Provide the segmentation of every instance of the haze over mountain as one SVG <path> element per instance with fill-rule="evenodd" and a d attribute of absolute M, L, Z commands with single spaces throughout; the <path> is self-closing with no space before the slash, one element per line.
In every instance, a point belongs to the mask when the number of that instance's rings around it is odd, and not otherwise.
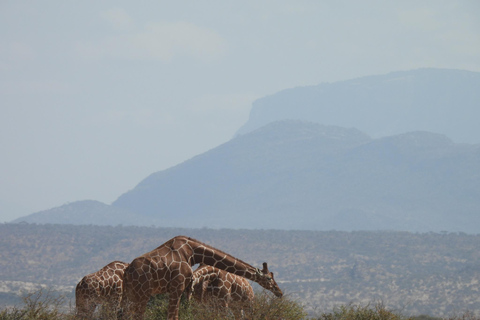
<path fill-rule="evenodd" d="M 480 127 L 478 123 L 480 100 L 480 73 L 467 71 L 440 69 L 420 69 L 409 71 L 394 72 L 384 75 L 378 75 L 331 83 L 324 83 L 320 85 L 287 89 L 272 95 L 254 101 L 247 123 L 238 130 L 236 134 L 245 134 L 270 122 L 286 119 L 297 119 L 317 122 L 323 124 L 357 128 L 373 137 L 381 137 L 419 130 L 445 134 L 455 142 L 466 143 L 480 143 Z"/>
<path fill-rule="evenodd" d="M 150 218 L 161 226 L 251 228 L 338 230 L 371 230 L 386 229 L 420 231 L 480 231 L 472 222 L 480 222 L 480 199 L 480 146 L 458 145 L 441 135 L 425 132 L 415 132 L 373 140 L 358 130 L 294 121 L 274 122 L 251 133 L 236 138 L 225 144 L 170 169 L 152 174 L 112 204 L 116 207 L 125 208 Z"/>
<path fill-rule="evenodd" d="M 474 108 L 480 105 L 479 86 L 479 73 L 451 70 L 424 69 L 408 72 L 400 72 L 311 87 L 290 89 L 255 102 L 249 120 L 232 140 L 171 168 L 151 174 L 131 190 L 120 196 L 111 206 L 94 201 L 76 202 L 14 220 L 41 223 L 155 225 L 166 227 L 259 228 L 270 229 L 351 230 L 461 231 L 480 233 L 480 144 L 463 144 L 454 142 L 442 132 L 417 130 L 427 126 L 441 128 L 464 141 L 475 141 L 479 137 Z M 355 126 L 331 126 L 336 120 L 369 127 L 380 136 L 380 132 L 407 130 L 395 135 L 373 138 Z M 277 120 L 296 116 L 313 120 Z"/>
<path fill-rule="evenodd" d="M 156 225 L 166 227 L 189 227 L 335 230 L 370 230 L 449 231 L 480 232 L 480 197 L 480 145 L 455 144 L 445 136 L 426 132 L 413 132 L 374 140 L 358 130 L 291 120 L 272 123 L 253 132 L 234 138 L 229 142 L 167 170 L 152 174 L 116 200 L 109 211 L 98 211 L 89 215 L 79 211 L 64 209 L 84 206 L 79 203 L 60 208 L 65 218 L 61 221 L 53 212 L 45 211 L 15 221 L 86 224 L 104 224 L 108 212 L 111 224 L 142 225 Z"/>

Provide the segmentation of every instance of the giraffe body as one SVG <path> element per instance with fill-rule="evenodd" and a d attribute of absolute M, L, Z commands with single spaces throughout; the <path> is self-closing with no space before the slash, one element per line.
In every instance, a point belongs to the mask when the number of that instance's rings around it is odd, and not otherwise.
<path fill-rule="evenodd" d="M 278 296 L 284 295 L 273 278 L 273 274 L 268 271 L 267 265 L 265 262 L 263 270 L 254 267 L 219 250 L 191 238 L 183 236 L 176 236 L 155 249 L 133 260 L 125 270 L 124 279 L 124 293 L 122 301 L 122 309 L 128 316 L 133 315 L 135 319 L 142 319 L 150 296 L 162 293 L 169 293 L 168 320 L 178 320 L 178 313 L 181 295 L 193 279 L 193 273 L 192 266 L 201 263 L 213 266 L 231 273 L 241 276 L 258 283 Z"/>
<path fill-rule="evenodd" d="M 119 261 L 113 261 L 98 271 L 85 276 L 81 280 L 77 285 L 75 291 L 77 315 L 82 318 L 91 319 L 96 307 L 101 304 L 107 304 L 115 310 L 118 308 L 121 300 L 123 288 L 123 279 L 124 271 L 128 265 L 127 263 Z"/>
<path fill-rule="evenodd" d="M 217 268 L 212 266 L 204 265 L 194 271 L 192 285 L 192 294 L 198 301 L 204 301 L 206 296 L 214 296 L 222 302 L 223 306 L 228 307 L 228 303 L 231 301 L 252 302 L 254 298 L 254 292 L 252 287 L 248 280 L 244 278 Z"/>

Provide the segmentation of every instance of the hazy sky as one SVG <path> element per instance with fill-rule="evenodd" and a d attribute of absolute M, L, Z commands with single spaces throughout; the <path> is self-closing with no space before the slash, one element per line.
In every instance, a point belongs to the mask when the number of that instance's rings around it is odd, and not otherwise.
<path fill-rule="evenodd" d="M 344 80 L 356 77 L 424 67 L 451 68 L 480 71 L 480 1 L 464 1 L 264 1 L 260 0 L 228 1 L 44 1 L 0 0 L 0 222 L 79 200 L 90 199 L 110 203 L 151 173 L 173 166 L 229 140 L 237 129 L 246 122 L 253 100 L 286 88 Z"/>

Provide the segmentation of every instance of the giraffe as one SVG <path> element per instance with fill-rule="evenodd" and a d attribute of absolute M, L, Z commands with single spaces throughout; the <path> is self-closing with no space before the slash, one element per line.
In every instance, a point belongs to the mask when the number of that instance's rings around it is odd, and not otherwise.
<path fill-rule="evenodd" d="M 200 302 L 205 303 L 207 297 L 214 297 L 219 300 L 221 305 L 225 308 L 229 308 L 229 302 L 234 301 L 251 306 L 254 298 L 254 292 L 250 283 L 247 279 L 214 267 L 206 265 L 201 265 L 198 269 L 194 271 L 192 283 L 186 290 L 188 300 L 190 300 L 192 295 Z M 245 319 L 245 314 L 243 308 L 242 308 L 239 315 L 235 315 L 235 318 L 241 319 Z M 237 313 L 235 311 L 229 310 L 235 314 Z"/>
<path fill-rule="evenodd" d="M 191 286 L 188 289 L 187 295 L 189 299 L 193 295 L 198 301 L 204 301 L 205 295 L 206 293 L 219 299 L 224 307 L 228 307 L 228 302 L 233 301 L 252 302 L 254 298 L 254 292 L 252 287 L 248 280 L 242 277 L 208 265 L 201 265 L 198 269 L 193 272 L 193 278 Z"/>
<path fill-rule="evenodd" d="M 76 287 L 75 293 L 77 314 L 80 318 L 87 319 L 91 319 L 96 306 L 102 304 L 108 304 L 115 310 L 119 308 L 123 290 L 123 274 L 128 265 L 127 263 L 119 261 L 113 261 L 96 272 L 90 274 L 83 277 Z"/>
<path fill-rule="evenodd" d="M 266 289 L 271 291 L 280 298 L 283 294 L 273 278 L 273 274 L 269 272 L 266 262 L 262 271 L 232 256 L 199 241 L 185 236 L 176 236 L 153 250 L 134 259 L 126 269 L 124 275 L 124 290 L 122 302 L 122 312 L 137 319 L 142 319 L 150 296 L 163 293 L 169 293 L 168 320 L 178 320 L 178 315 L 181 295 L 191 282 L 193 275 L 192 266 L 202 263 L 213 266 L 256 282 Z"/>

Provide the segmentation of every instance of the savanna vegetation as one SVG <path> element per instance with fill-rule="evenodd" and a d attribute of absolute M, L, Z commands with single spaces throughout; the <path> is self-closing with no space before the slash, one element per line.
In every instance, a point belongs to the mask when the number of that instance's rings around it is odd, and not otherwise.
<path fill-rule="evenodd" d="M 434 317 L 423 315 L 413 317 L 404 315 L 400 312 L 388 309 L 381 303 L 361 305 L 350 304 L 338 306 L 329 312 L 319 312 L 315 315 L 308 315 L 301 303 L 289 297 L 277 298 L 268 292 L 258 292 L 252 304 L 248 305 L 234 302 L 230 304 L 229 308 L 224 308 L 213 298 L 202 303 L 194 300 L 188 301 L 182 299 L 180 313 L 180 320 L 220 320 L 233 319 L 268 320 L 480 320 L 473 312 L 466 312 L 444 318 Z M 46 290 L 41 290 L 24 296 L 21 305 L 0 310 L 0 320 L 76 320 L 74 305 L 66 303 L 66 298 Z M 150 300 L 145 316 L 145 320 L 158 320 L 167 319 L 168 296 L 164 295 L 159 295 Z M 108 308 L 99 306 L 96 311 L 93 319 L 113 320 L 118 318 L 116 313 Z"/>
<path fill-rule="evenodd" d="M 423 314 L 438 317 L 447 317 L 453 314 L 465 315 L 465 310 L 480 310 L 480 297 L 478 284 L 480 280 L 480 235 L 456 233 L 362 232 L 201 229 L 180 229 L 149 227 L 115 227 L 13 224 L 0 224 L 0 310 L 8 306 L 20 306 L 22 302 L 17 300 L 20 292 L 36 292 L 42 286 L 60 291 L 68 301 L 73 300 L 73 289 L 77 282 L 85 275 L 99 269 L 114 260 L 131 261 L 137 256 L 153 249 L 176 235 L 187 235 L 227 252 L 255 266 L 261 266 L 263 261 L 268 262 L 270 270 L 275 273 L 275 279 L 290 301 L 298 301 L 307 315 L 320 317 L 323 311 L 340 312 L 339 306 L 375 306 L 375 301 L 384 301 L 386 310 L 397 310 L 406 315 L 418 315 Z"/>

